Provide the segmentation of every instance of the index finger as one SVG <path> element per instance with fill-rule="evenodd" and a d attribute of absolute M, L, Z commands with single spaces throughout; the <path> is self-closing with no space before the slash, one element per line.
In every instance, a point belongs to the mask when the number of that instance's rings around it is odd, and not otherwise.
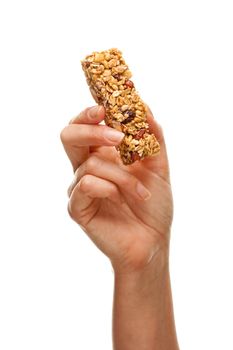
<path fill-rule="evenodd" d="M 97 124 L 104 120 L 105 114 L 105 110 L 103 106 L 96 106 L 92 107 L 89 107 L 84 110 L 77 116 L 72 119 L 69 123 L 70 124 Z"/>
<path fill-rule="evenodd" d="M 104 119 L 105 115 L 105 109 L 101 106 L 92 106 L 94 107 L 89 107 L 84 110 L 77 116 L 70 120 L 69 125 L 74 124 L 98 124 Z M 67 155 L 70 160 L 73 167 L 74 172 L 89 156 L 89 148 L 88 146 L 84 146 L 80 147 L 76 146 L 75 149 L 70 145 L 65 145 L 63 144 Z M 61 139 L 63 139 L 63 130 L 61 134 Z"/>

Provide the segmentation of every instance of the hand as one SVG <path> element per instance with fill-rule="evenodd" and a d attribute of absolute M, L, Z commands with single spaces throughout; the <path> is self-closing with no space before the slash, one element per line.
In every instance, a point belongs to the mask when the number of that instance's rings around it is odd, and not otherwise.
<path fill-rule="evenodd" d="M 109 257 L 115 270 L 124 273 L 143 269 L 160 256 L 168 253 L 169 240 L 173 211 L 172 197 L 169 176 L 169 170 L 165 142 L 161 128 L 154 119 L 150 110 L 148 109 L 147 117 L 151 132 L 155 134 L 160 144 L 161 150 L 159 155 L 148 157 L 143 160 L 127 166 L 123 165 L 115 147 L 119 144 L 124 135 L 118 131 L 104 125 L 99 124 L 104 118 L 105 111 L 103 107 L 97 106 L 85 110 L 61 131 L 61 139 L 67 154 L 72 164 L 75 174 L 74 180 L 68 190 L 69 199 L 68 210 L 71 217 L 78 223 L 100 250 Z"/>

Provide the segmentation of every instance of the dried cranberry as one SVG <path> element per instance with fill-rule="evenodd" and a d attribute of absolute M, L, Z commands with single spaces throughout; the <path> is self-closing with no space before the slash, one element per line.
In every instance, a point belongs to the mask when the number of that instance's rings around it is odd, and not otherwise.
<path fill-rule="evenodd" d="M 134 83 L 130 80 L 127 80 L 125 83 L 126 86 L 130 88 L 133 88 L 134 87 Z"/>
<path fill-rule="evenodd" d="M 88 68 L 89 67 L 91 63 L 89 61 L 85 61 L 84 64 L 85 68 Z"/>
<path fill-rule="evenodd" d="M 132 152 L 131 154 L 131 158 L 133 162 L 137 160 L 140 160 L 141 158 L 137 152 Z"/>
<path fill-rule="evenodd" d="M 145 133 L 146 131 L 145 127 L 144 129 L 139 130 L 137 134 L 136 134 L 134 138 L 137 140 L 141 139 Z"/>

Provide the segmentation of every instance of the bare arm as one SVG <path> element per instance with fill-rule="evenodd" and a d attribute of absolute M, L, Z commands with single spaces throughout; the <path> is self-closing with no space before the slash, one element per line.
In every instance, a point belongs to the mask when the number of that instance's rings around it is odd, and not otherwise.
<path fill-rule="evenodd" d="M 169 271 L 167 262 L 157 261 L 144 270 L 127 275 L 120 275 L 116 274 L 115 279 L 114 311 L 113 318 L 113 330 L 114 350 L 129 350 L 133 349 L 148 350 L 152 349 L 165 350 L 179 350 L 177 341 L 174 321 Z"/>
<path fill-rule="evenodd" d="M 168 262 L 169 252 L 170 230 L 173 213 L 173 207 L 167 155 L 163 134 L 160 127 L 153 118 L 152 113 L 148 110 L 147 119 L 151 130 L 156 136 L 160 143 L 161 150 L 159 155 L 155 157 L 148 157 L 127 167 L 123 165 L 115 148 L 121 141 L 123 134 L 106 126 L 98 124 L 104 119 L 104 107 L 95 107 L 82 112 L 65 127 L 61 134 L 61 140 L 75 172 L 75 177 L 68 191 L 69 197 L 68 210 L 70 215 L 82 228 L 101 251 L 109 257 L 115 273 L 115 283 L 113 321 L 113 342 L 114 350 L 178 350 L 173 312 Z"/>

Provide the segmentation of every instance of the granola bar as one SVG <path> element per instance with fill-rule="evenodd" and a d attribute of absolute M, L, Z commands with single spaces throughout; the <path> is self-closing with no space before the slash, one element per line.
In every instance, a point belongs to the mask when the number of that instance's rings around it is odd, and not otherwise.
<path fill-rule="evenodd" d="M 125 165 L 134 163 L 136 161 L 155 154 L 159 152 L 160 147 L 155 135 L 149 132 L 149 127 L 146 116 L 146 107 L 137 92 L 133 83 L 130 79 L 132 75 L 125 62 L 120 51 L 116 48 L 100 52 L 95 52 L 84 59 L 81 63 L 86 76 L 87 82 L 93 97 L 97 103 L 104 106 L 106 110 L 105 124 L 126 134 L 118 148 L 122 160 Z"/>

